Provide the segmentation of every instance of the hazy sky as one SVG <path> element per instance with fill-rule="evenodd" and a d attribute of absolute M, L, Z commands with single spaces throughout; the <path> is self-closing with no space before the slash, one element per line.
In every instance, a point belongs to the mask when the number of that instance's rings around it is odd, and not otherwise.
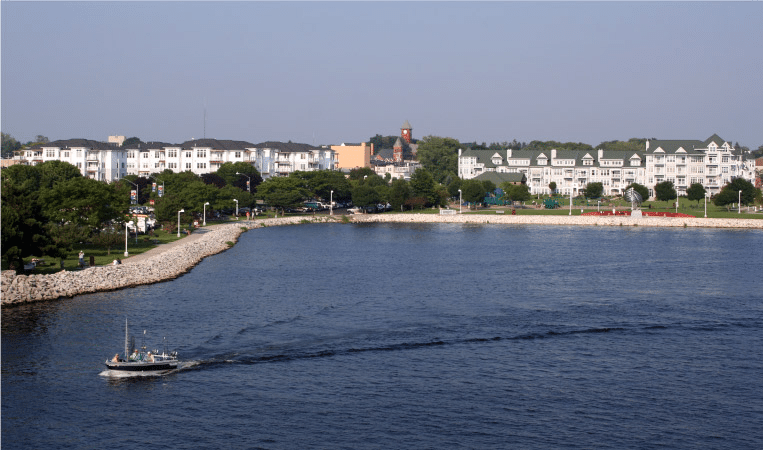
<path fill-rule="evenodd" d="M 105 140 L 111 133 L 173 143 L 204 137 L 206 108 L 206 137 L 260 142 L 270 140 L 325 144 L 361 142 L 376 134 L 397 135 L 405 119 L 412 125 L 414 138 L 433 135 L 480 142 L 547 140 L 584 142 L 595 145 L 603 141 L 636 137 L 703 140 L 714 134 L 754 149 L 763 144 L 763 3 L 561 2 L 207 2 L 1 2 L 2 30 L 2 131 L 25 143 L 39 133 L 54 139 L 82 138 Z"/>

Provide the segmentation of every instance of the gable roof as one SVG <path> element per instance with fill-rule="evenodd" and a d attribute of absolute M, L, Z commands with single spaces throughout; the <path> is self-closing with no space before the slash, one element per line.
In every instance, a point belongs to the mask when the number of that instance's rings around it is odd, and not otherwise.
<path fill-rule="evenodd" d="M 491 181 L 497 186 L 505 182 L 518 183 L 526 183 L 526 176 L 522 173 L 500 173 L 491 171 L 482 173 L 474 178 L 475 179 L 481 181 Z"/>

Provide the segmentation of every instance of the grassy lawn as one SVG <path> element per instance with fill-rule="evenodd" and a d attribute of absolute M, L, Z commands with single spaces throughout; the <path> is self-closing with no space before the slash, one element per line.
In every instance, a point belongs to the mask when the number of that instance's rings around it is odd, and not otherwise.
<path fill-rule="evenodd" d="M 123 258 L 124 252 L 124 243 L 112 249 L 109 254 L 108 249 L 88 243 L 83 243 L 75 246 L 72 253 L 64 260 L 64 270 L 78 270 L 78 254 L 80 250 L 84 251 L 86 264 L 89 264 L 90 256 L 94 256 L 94 262 L 96 266 L 107 265 L 112 263 L 115 258 Z M 183 238 L 185 234 L 178 238 L 176 233 L 170 233 L 160 230 L 155 230 L 153 236 L 145 235 L 139 235 L 136 243 L 135 235 L 131 235 L 127 242 L 127 248 L 130 255 L 134 255 L 143 253 L 159 245 L 175 241 Z M 45 264 L 36 268 L 32 273 L 37 274 L 50 274 L 60 271 L 60 260 L 43 255 Z M 3 261 L 2 266 L 2 270 L 7 270 L 7 263 Z M 29 263 L 32 257 L 24 258 L 25 263 Z"/>

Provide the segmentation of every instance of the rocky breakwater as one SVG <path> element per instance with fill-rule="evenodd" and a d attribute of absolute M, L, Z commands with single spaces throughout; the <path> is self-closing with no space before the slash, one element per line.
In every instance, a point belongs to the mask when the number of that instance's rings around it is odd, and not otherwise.
<path fill-rule="evenodd" d="M 134 286 L 153 283 L 176 278 L 190 270 L 205 257 L 221 252 L 229 248 L 228 242 L 235 242 L 243 231 L 242 224 L 228 224 L 212 228 L 199 238 L 185 244 L 181 241 L 169 249 L 138 263 L 92 267 L 83 270 L 63 271 L 48 275 L 16 275 L 14 271 L 2 271 L 2 306 L 14 304 L 55 299 L 89 293 L 114 290 Z"/>

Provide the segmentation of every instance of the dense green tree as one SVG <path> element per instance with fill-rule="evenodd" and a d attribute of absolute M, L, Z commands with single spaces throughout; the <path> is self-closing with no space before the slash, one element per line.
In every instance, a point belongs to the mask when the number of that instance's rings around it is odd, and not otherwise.
<path fill-rule="evenodd" d="M 654 188 L 655 196 L 658 201 L 665 201 L 672 200 L 677 198 L 677 193 L 674 187 L 673 182 L 669 181 L 662 181 L 664 182 L 657 183 Z"/>
<path fill-rule="evenodd" d="M 65 259 L 73 252 L 73 248 L 75 244 L 84 242 L 88 240 L 90 236 L 90 230 L 75 223 L 52 223 L 50 222 L 46 224 L 47 233 L 54 245 L 54 249 L 46 252 L 47 255 L 56 258 Z"/>
<path fill-rule="evenodd" d="M 584 192 L 584 196 L 587 198 L 598 198 L 602 196 L 604 190 L 602 182 L 591 182 L 586 185 Z"/>
<path fill-rule="evenodd" d="M 493 194 L 497 187 L 493 181 L 489 180 L 483 180 L 482 182 L 483 188 L 486 194 Z"/>
<path fill-rule="evenodd" d="M 93 234 L 92 239 L 91 237 L 93 243 L 98 246 L 107 248 L 107 255 L 110 255 L 111 249 L 116 247 L 123 243 L 124 243 L 125 237 L 124 230 L 116 226 L 112 226 L 100 230 Z"/>
<path fill-rule="evenodd" d="M 611 141 L 606 141 L 599 144 L 595 149 L 603 149 L 607 151 L 624 151 L 629 152 L 644 151 L 647 139 L 645 138 L 632 138 L 627 141 L 621 141 L 617 140 Z"/>
<path fill-rule="evenodd" d="M 548 186 L 551 192 L 551 194 L 553 194 L 555 193 L 557 188 L 557 185 L 554 181 L 550 182 Z"/>
<path fill-rule="evenodd" d="M 266 180 L 258 187 L 257 196 L 265 201 L 269 206 L 283 210 L 287 208 L 292 208 L 299 207 L 310 195 L 308 191 L 303 185 L 300 179 L 291 177 L 271 177 Z"/>
<path fill-rule="evenodd" d="M 725 206 L 739 202 L 740 198 L 742 204 L 753 204 L 757 192 L 755 187 L 748 181 L 742 178 L 735 178 L 722 189 L 720 193 L 713 197 L 713 203 L 718 206 Z"/>
<path fill-rule="evenodd" d="M 208 185 L 215 185 L 218 189 L 222 188 L 227 185 L 226 181 L 220 176 L 215 173 L 208 173 L 204 174 L 201 174 L 200 177 L 203 182 Z"/>
<path fill-rule="evenodd" d="M 365 185 L 360 185 L 352 190 L 352 200 L 354 205 L 362 207 L 366 207 L 378 204 L 382 201 L 381 197 L 375 188 L 371 186 Z"/>
<path fill-rule="evenodd" d="M 226 162 L 214 173 L 225 180 L 226 184 L 237 187 L 242 190 L 247 191 L 247 181 L 251 180 L 250 192 L 255 193 L 257 187 L 263 180 L 260 173 L 252 164 L 244 162 Z M 236 175 L 238 173 L 243 175 Z"/>
<path fill-rule="evenodd" d="M 508 182 L 501 183 L 501 187 L 504 192 L 503 199 L 512 201 L 518 201 L 520 202 L 529 200 L 532 196 L 528 186 L 524 184 L 515 184 Z"/>
<path fill-rule="evenodd" d="M 394 211 L 399 211 L 411 195 L 411 190 L 408 182 L 400 178 L 396 178 L 392 180 L 389 195 L 389 201 Z"/>
<path fill-rule="evenodd" d="M 21 144 L 14 138 L 9 134 L 1 133 L 2 145 L 2 157 L 8 158 L 13 156 L 13 152 L 21 148 Z"/>
<path fill-rule="evenodd" d="M 486 193 L 484 186 L 479 180 L 473 179 L 469 179 L 463 181 L 461 189 L 462 189 L 462 199 L 467 202 L 474 204 L 483 203 Z"/>
<path fill-rule="evenodd" d="M 706 191 L 702 184 L 698 183 L 692 183 L 687 189 L 687 199 L 691 201 L 696 200 L 698 204 L 704 197 L 705 199 Z"/>
<path fill-rule="evenodd" d="M 363 167 L 362 168 L 358 168 L 350 170 L 349 177 L 350 180 L 358 181 L 362 181 L 368 177 L 376 176 L 375 172 L 371 168 Z"/>
<path fill-rule="evenodd" d="M 56 183 L 82 177 L 80 170 L 73 165 L 67 162 L 55 160 L 52 160 L 41 163 L 34 167 L 40 172 L 40 189 L 51 189 Z"/>
<path fill-rule="evenodd" d="M 39 201 L 39 173 L 35 168 L 30 166 L 14 165 L 1 171 L 2 183 L 0 203 L 1 237 L 0 248 L 2 248 L 2 257 L 19 272 L 23 271 L 23 258 L 32 255 L 41 256 L 50 251 L 53 244 L 45 228 L 46 219 L 43 214 Z"/>
<path fill-rule="evenodd" d="M 457 173 L 458 151 L 461 146 L 458 140 L 452 138 L 432 136 L 425 136 L 418 144 L 417 156 L 423 167 L 430 172 L 434 180 L 439 183 L 444 183 L 448 176 L 455 177 Z"/>
<path fill-rule="evenodd" d="M 455 177 L 447 186 L 448 195 L 452 198 L 458 198 L 459 196 L 459 192 L 458 192 L 461 187 L 463 182 L 464 181 L 457 177 Z"/>
<path fill-rule="evenodd" d="M 102 227 L 103 224 L 122 216 L 127 204 L 127 199 L 121 198 L 110 185 L 86 177 L 80 177 L 56 183 L 52 188 L 40 192 L 40 204 L 45 215 L 49 220 L 55 223 L 74 223 L 93 231 Z"/>
<path fill-rule="evenodd" d="M 650 196 L 649 195 L 649 190 L 646 186 L 636 183 L 631 183 L 624 189 L 627 190 L 630 188 L 632 188 L 641 195 L 643 201 L 647 200 Z"/>
<path fill-rule="evenodd" d="M 534 140 L 529 143 L 526 148 L 530 150 L 552 150 L 550 149 L 565 150 L 591 151 L 594 149 L 590 144 L 569 142 L 564 143 L 556 141 L 540 141 Z"/>
<path fill-rule="evenodd" d="M 439 204 L 439 197 L 436 192 L 436 184 L 431 173 L 427 170 L 423 168 L 418 168 L 412 175 L 410 180 L 411 196 L 416 197 L 422 197 L 427 199 L 427 206 L 430 206 Z"/>
<path fill-rule="evenodd" d="M 136 137 L 132 137 L 125 139 L 125 140 L 122 144 L 123 147 L 129 145 L 144 144 L 142 140 L 140 138 Z"/>

